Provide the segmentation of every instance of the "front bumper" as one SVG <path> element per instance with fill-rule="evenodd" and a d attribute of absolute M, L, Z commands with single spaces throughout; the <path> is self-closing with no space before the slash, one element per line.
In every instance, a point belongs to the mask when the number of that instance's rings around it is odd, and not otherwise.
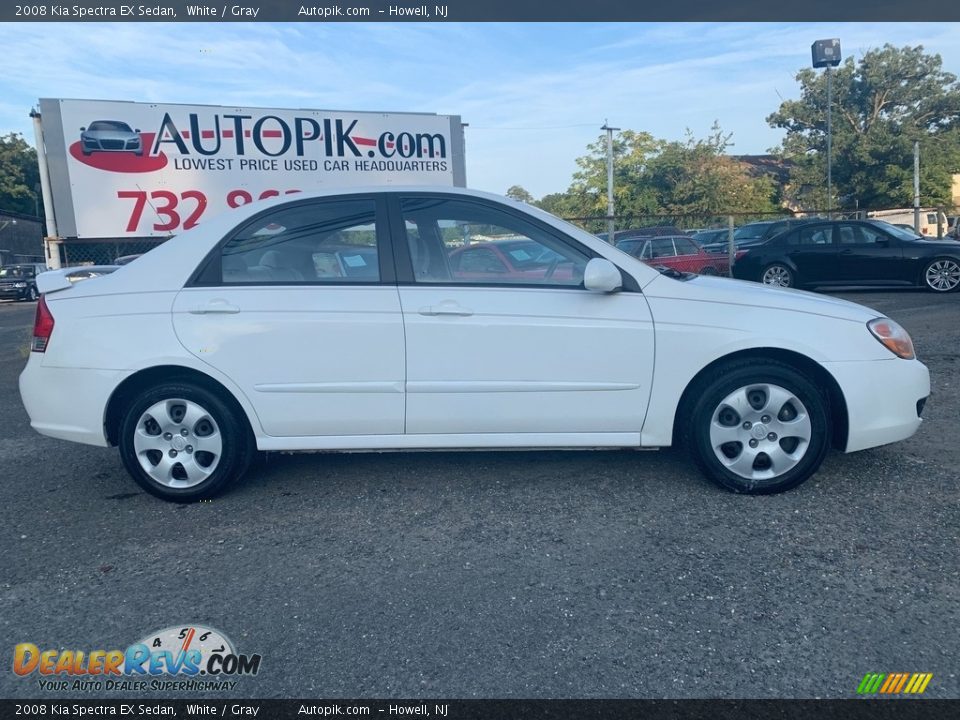
<path fill-rule="evenodd" d="M 923 406 L 920 402 L 930 395 L 929 370 L 920 361 L 892 358 L 888 360 L 850 362 L 824 362 L 824 366 L 838 382 L 847 406 L 849 428 L 845 451 L 852 452 L 903 440 L 913 435 L 922 423 L 919 413 Z"/>
<path fill-rule="evenodd" d="M 22 402 L 30 418 L 31 426 L 41 434 L 60 439 L 98 446 L 108 446 L 104 425 L 106 405 L 114 390 L 129 373 L 125 371 L 46 367 L 42 366 L 42 353 L 31 353 L 28 362 L 19 379 L 19 385 Z"/>

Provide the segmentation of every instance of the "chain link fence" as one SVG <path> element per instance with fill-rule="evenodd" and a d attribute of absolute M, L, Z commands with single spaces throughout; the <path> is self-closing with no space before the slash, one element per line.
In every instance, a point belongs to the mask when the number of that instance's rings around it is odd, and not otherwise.
<path fill-rule="evenodd" d="M 43 226 L 40 218 L 11 212 L 0 211 L 0 265 L 33 262 L 43 262 Z"/>
<path fill-rule="evenodd" d="M 96 241 L 73 239 L 66 239 L 60 244 L 61 260 L 61 266 L 68 267 L 87 265 L 106 265 L 115 264 L 120 259 L 145 253 L 161 244 L 165 239 L 118 239 L 104 241 L 100 240 Z"/>

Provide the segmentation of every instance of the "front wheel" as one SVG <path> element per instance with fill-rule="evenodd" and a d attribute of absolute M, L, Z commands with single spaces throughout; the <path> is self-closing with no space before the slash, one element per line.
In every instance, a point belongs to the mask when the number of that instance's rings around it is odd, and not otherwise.
<path fill-rule="evenodd" d="M 955 291 L 960 285 L 960 262 L 951 258 L 937 258 L 929 263 L 924 270 L 923 277 L 923 283 L 928 290 L 935 292 L 943 293 Z"/>
<path fill-rule="evenodd" d="M 190 502 L 211 497 L 244 473 L 253 457 L 253 439 L 244 418 L 217 395 L 201 386 L 186 382 L 171 382 L 145 390 L 130 403 L 121 425 L 119 444 L 121 459 L 128 472 L 144 490 L 162 499 L 179 502 Z"/>
<path fill-rule="evenodd" d="M 708 384 L 699 389 L 688 416 L 686 440 L 698 467 L 709 479 L 734 492 L 750 494 L 767 494 L 785 491 L 797 486 L 813 475 L 820 466 L 829 447 L 830 425 L 828 406 L 824 393 L 807 377 L 791 367 L 771 361 L 763 362 L 749 361 L 723 367 Z"/>
<path fill-rule="evenodd" d="M 766 285 L 785 288 L 794 287 L 796 283 L 796 278 L 790 268 L 785 265 L 779 263 L 775 263 L 768 266 L 763 272 L 761 278 L 761 282 Z"/>

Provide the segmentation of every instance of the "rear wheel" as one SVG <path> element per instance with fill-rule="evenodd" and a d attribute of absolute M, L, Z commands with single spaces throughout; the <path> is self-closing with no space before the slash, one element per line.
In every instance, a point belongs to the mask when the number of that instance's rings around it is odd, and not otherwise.
<path fill-rule="evenodd" d="M 765 268 L 761 276 L 761 281 L 763 284 L 777 287 L 794 287 L 796 283 L 796 279 L 791 269 L 785 265 L 778 263 L 774 263 Z"/>
<path fill-rule="evenodd" d="M 146 491 L 165 500 L 190 502 L 211 497 L 242 475 L 249 465 L 253 452 L 253 440 L 245 419 L 217 395 L 201 386 L 185 382 L 171 382 L 145 390 L 131 402 L 123 419 L 119 437 L 119 449 L 124 466 L 136 482 Z"/>
<path fill-rule="evenodd" d="M 711 266 L 707 266 L 702 268 L 699 274 L 703 275 L 714 276 L 718 274 L 716 269 Z"/>
<path fill-rule="evenodd" d="M 937 258 L 930 262 L 923 271 L 923 282 L 926 288 L 934 292 L 944 293 L 955 291 L 960 285 L 960 262 L 951 258 Z"/>
<path fill-rule="evenodd" d="M 687 443 L 699 468 L 710 479 L 735 493 L 764 494 L 781 492 L 797 486 L 814 474 L 821 464 L 829 447 L 830 423 L 827 401 L 823 392 L 807 377 L 789 366 L 771 361 L 748 361 L 729 365 L 712 374 L 713 378 L 694 395 L 687 422 Z"/>

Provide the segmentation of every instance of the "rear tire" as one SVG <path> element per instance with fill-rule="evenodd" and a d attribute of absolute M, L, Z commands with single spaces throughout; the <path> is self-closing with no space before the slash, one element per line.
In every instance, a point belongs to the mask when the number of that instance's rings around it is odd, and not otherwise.
<path fill-rule="evenodd" d="M 718 275 L 717 270 L 711 266 L 707 266 L 702 269 L 699 274 L 707 276 L 714 276 Z"/>
<path fill-rule="evenodd" d="M 756 495 L 782 492 L 798 486 L 814 474 L 820 466 L 829 448 L 831 433 L 830 415 L 825 393 L 808 377 L 787 365 L 772 361 L 749 360 L 732 363 L 711 374 L 709 379 L 692 393 L 688 415 L 680 420 L 686 428 L 685 443 L 692 452 L 695 463 L 707 478 L 733 492 Z"/>
<path fill-rule="evenodd" d="M 144 390 L 132 400 L 121 422 L 118 444 L 122 461 L 129 474 L 146 492 L 165 500 L 184 503 L 210 498 L 243 475 L 251 461 L 255 443 L 245 418 L 220 396 L 201 386 L 188 382 L 169 382 Z"/>

